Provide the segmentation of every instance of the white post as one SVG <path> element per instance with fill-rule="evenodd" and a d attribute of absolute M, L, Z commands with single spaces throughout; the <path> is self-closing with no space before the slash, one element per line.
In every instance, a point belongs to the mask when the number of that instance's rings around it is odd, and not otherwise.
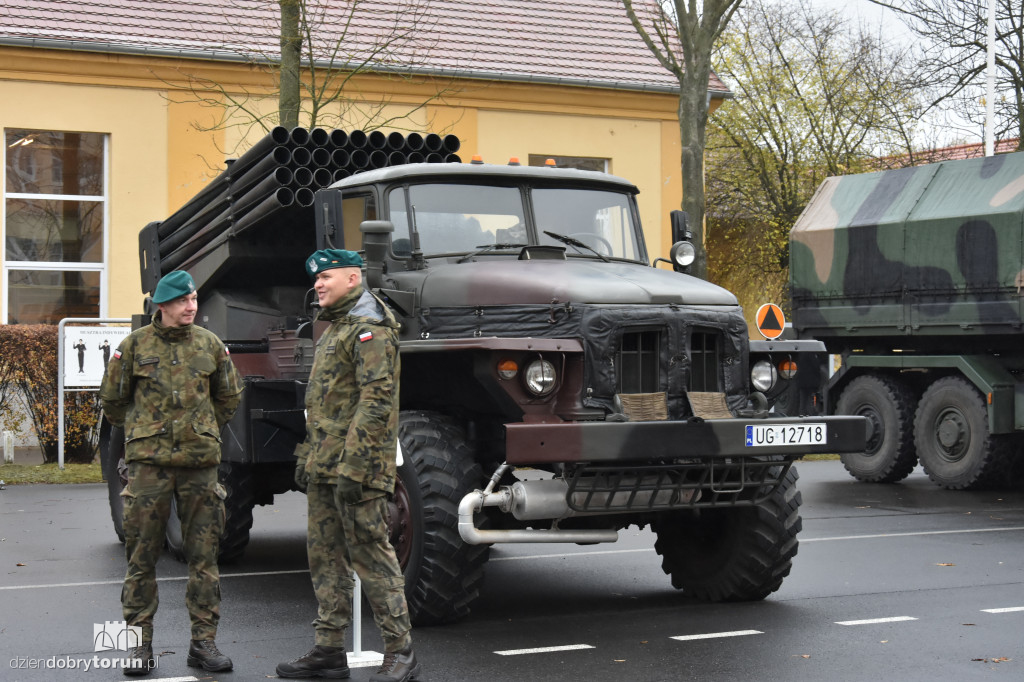
<path fill-rule="evenodd" d="M 3 433 L 4 461 L 6 463 L 14 463 L 14 443 L 13 432 L 6 429 Z"/>
<path fill-rule="evenodd" d="M 351 628 L 352 646 L 349 653 L 348 660 L 350 667 L 363 667 L 377 665 L 383 662 L 383 655 L 373 651 L 363 651 L 361 644 L 361 610 L 362 606 L 361 595 L 361 581 L 357 573 L 353 572 L 355 582 L 353 592 Z"/>
<path fill-rule="evenodd" d="M 353 573 L 355 581 L 353 592 L 352 617 L 352 630 L 353 642 L 352 651 L 353 655 L 357 657 L 362 654 L 361 645 L 361 580 L 356 572 Z"/>

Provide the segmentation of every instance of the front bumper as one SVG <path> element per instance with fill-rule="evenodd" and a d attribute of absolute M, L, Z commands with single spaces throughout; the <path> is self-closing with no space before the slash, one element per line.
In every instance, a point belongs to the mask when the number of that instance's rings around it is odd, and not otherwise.
<path fill-rule="evenodd" d="M 867 420 L 856 415 L 806 418 L 688 420 L 684 421 L 523 423 L 506 424 L 506 463 L 515 466 L 561 463 L 653 463 L 688 458 L 750 458 L 783 456 L 792 459 L 809 454 L 833 454 L 862 451 L 866 448 Z M 746 444 L 747 426 L 778 425 L 800 427 L 809 424 L 824 424 L 827 435 L 825 443 L 809 445 L 750 446 Z"/>

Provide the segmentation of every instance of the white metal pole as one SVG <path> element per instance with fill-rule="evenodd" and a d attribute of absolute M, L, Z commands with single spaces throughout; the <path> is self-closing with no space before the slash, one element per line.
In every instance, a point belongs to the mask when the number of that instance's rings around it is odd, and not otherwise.
<path fill-rule="evenodd" d="M 65 323 L 75 318 L 65 318 L 60 321 L 58 325 L 58 366 L 57 366 L 58 378 L 58 466 L 60 470 L 64 470 L 64 367 L 65 363 L 64 344 Z"/>
<path fill-rule="evenodd" d="M 355 580 L 353 592 L 352 615 L 352 633 L 353 643 L 352 652 L 354 656 L 358 657 L 362 655 L 361 642 L 361 581 L 357 573 L 353 571 L 353 575 Z"/>

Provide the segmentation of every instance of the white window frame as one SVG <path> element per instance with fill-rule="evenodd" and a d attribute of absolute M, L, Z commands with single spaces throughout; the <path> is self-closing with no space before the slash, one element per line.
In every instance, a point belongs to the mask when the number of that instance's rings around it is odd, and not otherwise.
<path fill-rule="evenodd" d="M 4 152 L 2 170 L 0 174 L 0 247 L 0 274 L 2 280 L 0 302 L 0 323 L 8 324 L 10 286 L 9 275 L 12 271 L 27 270 L 37 270 L 67 272 L 99 272 L 99 303 L 98 318 L 108 317 L 109 279 L 108 267 L 110 234 L 110 133 L 101 133 L 103 140 L 103 195 L 73 195 L 6 192 L 7 153 L 6 132 L 11 128 L 52 132 L 79 132 L 65 130 L 34 128 L 23 126 L 10 126 L 3 129 Z M 6 261 L 6 237 L 7 221 L 6 210 L 8 199 L 83 201 L 101 202 L 102 206 L 102 258 L 98 263 L 72 262 Z"/>

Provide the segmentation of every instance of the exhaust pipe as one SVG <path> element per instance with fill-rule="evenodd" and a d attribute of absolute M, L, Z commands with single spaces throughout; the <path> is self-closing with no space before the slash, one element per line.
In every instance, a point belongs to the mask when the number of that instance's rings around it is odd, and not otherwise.
<path fill-rule="evenodd" d="M 613 529 L 532 529 L 482 530 L 475 527 L 473 516 L 484 507 L 497 507 L 506 513 L 511 512 L 518 519 L 562 519 L 576 514 L 568 508 L 565 498 L 567 487 L 563 480 L 520 481 L 510 487 L 504 487 L 497 492 L 475 491 L 466 495 L 460 502 L 458 527 L 461 538 L 469 544 L 518 543 L 571 543 L 590 544 L 618 541 L 618 532 Z"/>

